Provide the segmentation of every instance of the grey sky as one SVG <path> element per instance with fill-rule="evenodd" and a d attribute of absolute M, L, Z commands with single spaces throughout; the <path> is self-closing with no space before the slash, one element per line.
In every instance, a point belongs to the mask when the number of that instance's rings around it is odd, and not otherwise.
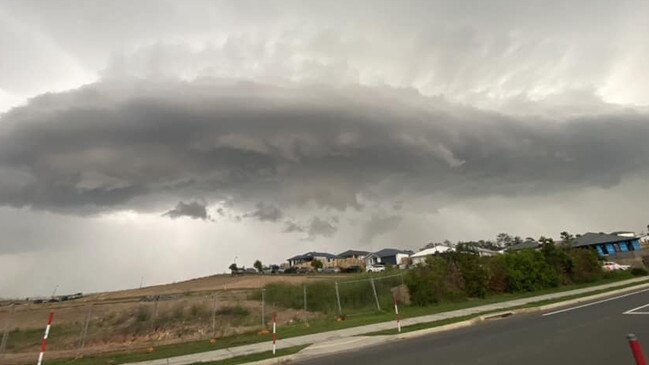
<path fill-rule="evenodd" d="M 43 294 L 58 284 L 70 291 L 122 288 L 136 285 L 143 274 L 150 284 L 224 271 L 235 255 L 249 265 L 256 259 L 277 262 L 305 250 L 340 252 L 351 248 L 371 250 L 385 246 L 415 249 L 430 241 L 490 238 L 503 231 L 526 236 L 555 235 L 560 231 L 643 229 L 648 222 L 649 130 L 649 43 L 649 6 L 644 1 L 530 2 L 506 1 L 484 3 L 461 1 L 416 2 L 212 1 L 169 2 L 165 1 L 58 2 L 0 1 L 0 166 L 0 296 Z M 33 268 L 56 271 L 56 276 L 31 273 Z M 78 275 L 101 267 L 103 276 Z M 96 263 L 65 266 L 62 261 Z"/>

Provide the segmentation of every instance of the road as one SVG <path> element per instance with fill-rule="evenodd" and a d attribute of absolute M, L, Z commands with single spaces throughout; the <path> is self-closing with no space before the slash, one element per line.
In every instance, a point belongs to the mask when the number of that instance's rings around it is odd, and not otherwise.
<path fill-rule="evenodd" d="M 506 318 L 486 321 L 477 325 L 456 330 L 382 345 L 296 363 L 314 365 L 334 364 L 341 365 L 394 365 L 417 364 L 453 365 L 474 365 L 478 364 L 511 365 L 586 364 L 590 365 L 635 364 L 625 337 L 629 333 L 635 333 L 642 344 L 645 354 L 649 355 L 649 288 L 625 295 L 542 313 L 518 315 Z"/>

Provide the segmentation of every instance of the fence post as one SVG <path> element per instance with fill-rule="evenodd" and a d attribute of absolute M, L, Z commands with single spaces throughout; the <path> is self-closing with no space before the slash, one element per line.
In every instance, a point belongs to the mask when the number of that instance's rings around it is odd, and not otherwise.
<path fill-rule="evenodd" d="M 375 299 L 378 311 L 381 311 L 381 309 L 377 294 L 375 285 L 374 280 L 373 278 L 370 278 L 370 281 L 373 292 Z"/>
<path fill-rule="evenodd" d="M 397 328 L 399 333 L 401 332 L 401 328 L 400 317 L 398 310 L 397 300 L 396 299 L 396 295 L 393 294 L 393 301 L 395 313 L 396 314 Z"/>
<path fill-rule="evenodd" d="M 276 312 L 273 312 L 272 318 L 273 322 L 272 328 L 273 334 L 273 345 L 272 352 L 274 356 L 276 353 L 276 338 L 277 340 L 276 331 Z"/>
<path fill-rule="evenodd" d="M 42 341 L 37 365 L 41 365 L 42 363 L 43 358 L 47 345 L 47 341 L 53 319 L 54 312 L 52 311 L 51 311 L 48 318 L 48 321 Z"/>
<path fill-rule="evenodd" d="M 337 280 L 335 283 L 335 289 L 337 301 L 338 308 L 339 314 L 342 318 L 342 310 L 339 291 L 339 286 Z"/>
<path fill-rule="evenodd" d="M 85 347 L 85 342 L 89 325 L 90 317 L 91 316 L 92 304 L 88 304 L 88 308 L 87 309 L 83 327 L 82 327 L 79 350 L 79 354 L 82 355 L 82 353 Z"/>
<path fill-rule="evenodd" d="M 304 296 L 304 320 L 306 325 L 308 325 L 308 321 L 307 302 L 307 289 L 306 285 L 303 286 Z"/>
<path fill-rule="evenodd" d="M 261 289 L 261 319 L 262 329 L 265 328 L 265 289 Z"/>
<path fill-rule="evenodd" d="M 10 305 L 11 309 L 5 322 L 2 339 L 0 343 L 0 357 L 2 356 L 6 348 L 7 342 L 8 342 L 9 332 L 10 322 L 13 316 L 13 315 L 15 308 L 14 304 L 13 303 Z"/>
<path fill-rule="evenodd" d="M 636 363 L 636 365 L 647 365 L 647 364 L 640 346 L 639 342 L 634 334 L 628 334 L 627 337 L 633 355 Z"/>
<path fill-rule="evenodd" d="M 216 337 L 216 316 L 217 300 L 217 296 L 215 291 L 213 294 L 213 301 L 212 320 L 212 337 Z"/>

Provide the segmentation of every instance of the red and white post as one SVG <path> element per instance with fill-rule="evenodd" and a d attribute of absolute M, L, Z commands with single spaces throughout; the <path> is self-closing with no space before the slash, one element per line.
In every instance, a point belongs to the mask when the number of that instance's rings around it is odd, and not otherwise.
<path fill-rule="evenodd" d="M 47 341 L 49 333 L 53 319 L 54 313 L 50 312 L 47 325 L 45 331 L 41 346 L 38 360 L 37 365 L 41 365 L 43 358 L 47 345 Z"/>
<path fill-rule="evenodd" d="M 628 334 L 627 337 L 633 355 L 636 363 L 636 365 L 647 365 L 647 363 L 644 356 L 641 348 L 639 342 L 634 334 Z"/>
<path fill-rule="evenodd" d="M 394 308 L 396 316 L 397 328 L 399 333 L 401 332 L 401 328 L 400 317 L 398 310 L 398 307 L 396 297 L 397 296 L 393 295 L 393 300 Z"/>
<path fill-rule="evenodd" d="M 276 312 L 273 312 L 272 318 L 273 324 L 272 330 L 273 332 L 273 338 L 272 336 L 273 345 L 272 352 L 274 356 L 276 353 L 276 338 L 277 340 L 276 331 Z"/>

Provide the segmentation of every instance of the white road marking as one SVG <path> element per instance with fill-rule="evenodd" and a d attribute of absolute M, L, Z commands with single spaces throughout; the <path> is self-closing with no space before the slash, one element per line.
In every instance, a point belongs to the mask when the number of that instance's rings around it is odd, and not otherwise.
<path fill-rule="evenodd" d="M 634 314 L 645 315 L 649 315 L 649 312 L 643 311 L 645 312 L 638 312 L 638 310 L 649 306 L 649 304 L 645 304 L 645 305 L 635 308 L 631 309 L 627 311 L 623 312 L 623 314 Z"/>
<path fill-rule="evenodd" d="M 641 293 L 649 291 L 649 289 L 645 289 L 640 291 L 629 293 L 622 295 L 594 302 L 593 302 L 578 306 L 564 309 L 556 311 L 543 314 L 542 316 L 548 316 L 574 310 L 583 308 L 602 303 L 614 300 Z"/>

